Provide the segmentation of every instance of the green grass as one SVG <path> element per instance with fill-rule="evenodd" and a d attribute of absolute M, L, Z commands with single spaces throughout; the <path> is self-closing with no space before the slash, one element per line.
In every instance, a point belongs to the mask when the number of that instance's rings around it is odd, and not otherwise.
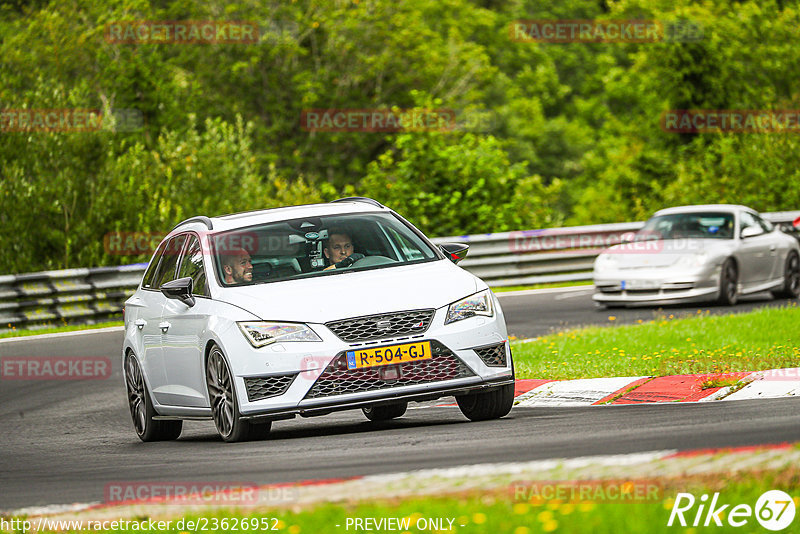
<path fill-rule="evenodd" d="M 117 326 L 123 326 L 123 321 L 111 321 L 88 325 L 66 325 L 62 326 L 37 329 L 18 329 L 14 328 L 6 332 L 0 333 L 0 338 L 18 337 L 45 334 L 76 331 L 96 329 Z"/>
<path fill-rule="evenodd" d="M 522 534 L 557 532 L 573 533 L 584 532 L 617 534 L 621 532 L 689 533 L 699 531 L 691 528 L 702 495 L 720 492 L 717 505 L 730 504 L 721 515 L 724 527 L 706 527 L 705 530 L 717 532 L 766 532 L 751 515 L 745 528 L 730 528 L 726 515 L 735 505 L 744 504 L 754 507 L 759 496 L 769 490 L 784 490 L 798 503 L 799 468 L 795 467 L 788 470 L 700 476 L 638 480 L 658 488 L 650 497 L 636 501 L 620 498 L 597 501 L 565 501 L 540 499 L 529 483 L 512 485 L 504 488 L 447 495 L 376 500 L 370 501 L 251 511 L 232 509 L 218 509 L 181 515 L 173 511 L 172 523 L 161 533 L 198 532 L 197 528 L 186 528 L 186 521 L 200 521 L 209 527 L 206 532 L 252 531 L 251 522 L 258 525 L 264 522 L 278 532 L 292 534 L 310 533 L 317 534 L 357 532 L 352 523 L 355 519 L 408 518 L 410 528 L 393 532 L 447 532 L 461 534 L 495 533 Z M 692 493 L 696 499 L 695 507 L 683 514 L 689 525 L 666 527 L 672 507 L 679 491 Z M 416 522 L 430 519 L 443 520 L 446 528 L 453 519 L 452 529 L 419 529 Z M 601 487 L 624 487 L 625 481 L 619 481 Z M 110 530 L 140 534 L 142 530 Z M 147 519 L 144 514 L 129 519 L 139 521 Z M 248 523 L 248 529 L 241 528 L 242 520 Z M 799 517 L 791 525 L 798 525 Z M 182 519 L 182 528 L 176 523 Z"/>
<path fill-rule="evenodd" d="M 591 287 L 593 283 L 585 281 L 572 281 L 570 282 L 544 283 L 540 284 L 508 286 L 500 287 L 490 287 L 494 293 L 539 289 L 552 288 L 571 287 L 584 286 Z"/>
<path fill-rule="evenodd" d="M 527 342 L 512 344 L 517 378 L 569 379 L 620 376 L 660 376 L 676 374 L 717 373 L 791 367 L 800 367 L 800 308 L 794 303 L 788 307 L 764 308 L 746 313 L 717 316 L 700 313 L 693 317 L 677 319 L 669 315 L 660 320 L 634 325 L 607 327 L 590 327 L 556 333 Z M 608 313 L 610 325 L 616 319 L 612 313 Z"/>
<path fill-rule="evenodd" d="M 739 379 L 735 377 L 714 377 L 706 380 L 702 382 L 701 387 L 702 389 L 706 389 L 726 387 L 730 387 L 739 385 Z"/>

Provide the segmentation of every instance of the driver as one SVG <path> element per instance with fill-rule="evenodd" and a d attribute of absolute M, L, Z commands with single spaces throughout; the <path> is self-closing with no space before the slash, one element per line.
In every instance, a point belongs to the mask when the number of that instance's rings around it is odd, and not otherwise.
<path fill-rule="evenodd" d="M 235 249 L 226 252 L 220 256 L 221 263 L 224 276 L 224 282 L 227 284 L 235 284 L 252 282 L 253 278 L 253 266 L 248 252 L 243 249 Z"/>
<path fill-rule="evenodd" d="M 329 233 L 329 238 L 326 245 L 323 250 L 324 255 L 332 264 L 323 270 L 329 270 L 351 266 L 356 261 L 364 257 L 362 254 L 354 253 L 354 248 L 352 240 L 346 232 L 339 230 L 331 230 Z"/>

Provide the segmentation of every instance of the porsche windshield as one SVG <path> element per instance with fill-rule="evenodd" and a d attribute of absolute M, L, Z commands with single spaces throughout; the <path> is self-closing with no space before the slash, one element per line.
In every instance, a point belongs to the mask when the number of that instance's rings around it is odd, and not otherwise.
<path fill-rule="evenodd" d="M 733 239 L 734 217 L 733 213 L 696 212 L 698 213 L 682 213 L 657 216 L 650 219 L 636 235 L 635 241 L 690 238 L 713 239 Z"/>
<path fill-rule="evenodd" d="M 212 240 L 215 270 L 223 286 L 265 283 L 351 271 L 394 266 L 430 261 L 437 258 L 436 252 L 409 227 L 393 215 L 384 213 L 355 214 L 305 218 L 244 228 L 213 235 Z"/>

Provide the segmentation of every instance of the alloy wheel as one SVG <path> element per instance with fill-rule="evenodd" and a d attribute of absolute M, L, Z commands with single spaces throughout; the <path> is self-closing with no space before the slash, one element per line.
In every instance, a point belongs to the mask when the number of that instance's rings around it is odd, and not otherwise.
<path fill-rule="evenodd" d="M 140 368 L 133 355 L 129 354 L 126 359 L 126 383 L 128 394 L 129 405 L 135 429 L 138 435 L 143 435 L 146 430 L 146 404 L 144 385 Z"/>
<path fill-rule="evenodd" d="M 736 272 L 731 263 L 726 268 L 726 292 L 729 298 L 733 297 L 735 295 L 736 287 Z"/>
<path fill-rule="evenodd" d="M 725 299 L 728 304 L 735 304 L 737 299 L 738 281 L 738 274 L 736 266 L 732 261 L 727 261 L 724 267 L 724 285 L 723 290 L 725 295 Z"/>
<path fill-rule="evenodd" d="M 232 432 L 234 421 L 234 413 L 233 390 L 231 375 L 221 352 L 215 347 L 210 354 L 207 366 L 206 378 L 212 412 L 212 416 L 218 431 L 223 436 L 229 436 Z"/>
<path fill-rule="evenodd" d="M 787 267 L 787 271 L 786 275 L 788 279 L 787 287 L 790 293 L 796 295 L 800 289 L 800 257 L 794 253 L 790 259 Z"/>

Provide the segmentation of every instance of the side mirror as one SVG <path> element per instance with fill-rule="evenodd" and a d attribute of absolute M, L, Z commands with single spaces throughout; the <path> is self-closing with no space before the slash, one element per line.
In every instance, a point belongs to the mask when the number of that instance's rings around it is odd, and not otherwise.
<path fill-rule="evenodd" d="M 458 243 L 447 243 L 439 245 L 440 250 L 454 263 L 458 263 L 466 257 L 469 249 L 469 245 Z"/>
<path fill-rule="evenodd" d="M 160 287 L 160 291 L 168 298 L 179 300 L 189 307 L 193 307 L 196 301 L 192 294 L 193 290 L 193 280 L 189 277 L 185 277 L 165 283 Z"/>
<path fill-rule="evenodd" d="M 754 226 L 750 226 L 745 228 L 741 232 L 741 238 L 744 239 L 760 235 L 764 233 L 762 229 L 758 227 Z"/>

